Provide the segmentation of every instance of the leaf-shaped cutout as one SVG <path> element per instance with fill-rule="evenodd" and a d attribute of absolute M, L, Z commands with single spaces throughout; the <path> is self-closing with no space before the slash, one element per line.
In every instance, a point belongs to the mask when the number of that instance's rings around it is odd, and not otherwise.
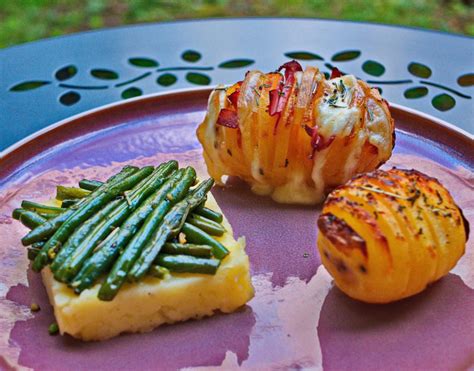
<path fill-rule="evenodd" d="M 356 50 L 347 50 L 349 51 L 344 51 L 334 54 L 331 59 L 333 61 L 339 61 L 337 62 L 346 61 L 350 61 L 355 59 L 359 57 L 361 53 L 360 51 Z"/>
<path fill-rule="evenodd" d="M 289 52 L 284 54 L 286 57 L 299 60 L 324 60 L 322 57 L 316 54 L 310 52 L 304 51 L 296 51 L 292 52 Z"/>
<path fill-rule="evenodd" d="M 177 81 L 177 77 L 173 74 L 169 73 L 166 73 L 159 76 L 156 81 L 159 85 L 167 87 L 172 85 Z"/>
<path fill-rule="evenodd" d="M 434 97 L 432 100 L 432 105 L 437 109 L 440 111 L 447 111 L 453 108 L 456 104 L 455 99 L 451 96 L 447 94 L 443 93 Z"/>
<path fill-rule="evenodd" d="M 233 59 L 235 60 L 230 60 L 222 63 L 217 67 L 222 68 L 230 69 L 237 68 L 241 68 L 250 65 L 254 63 L 254 60 L 248 59 Z"/>
<path fill-rule="evenodd" d="M 191 83 L 198 85 L 209 85 L 211 81 L 211 78 L 207 75 L 200 73 L 192 72 L 190 72 L 186 74 L 186 80 Z"/>
<path fill-rule="evenodd" d="M 411 74 L 420 78 L 428 78 L 430 77 L 432 73 L 431 69 L 427 66 L 423 64 L 415 62 L 413 62 L 408 65 L 408 70 Z"/>
<path fill-rule="evenodd" d="M 328 72 L 324 72 L 325 77 L 326 79 L 330 79 L 330 73 Z"/>
<path fill-rule="evenodd" d="M 79 101 L 81 97 L 80 94 L 74 91 L 68 91 L 60 96 L 59 99 L 60 103 L 66 106 L 70 106 L 75 104 Z"/>
<path fill-rule="evenodd" d="M 182 59 L 188 62 L 192 62 L 193 63 L 198 61 L 201 59 L 201 55 L 199 52 L 192 50 L 188 50 L 184 52 L 183 53 L 181 56 Z"/>
<path fill-rule="evenodd" d="M 405 98 L 410 99 L 414 99 L 423 97 L 427 95 L 428 93 L 428 88 L 421 86 L 417 86 L 419 87 L 415 87 L 407 89 L 404 93 Z"/>
<path fill-rule="evenodd" d="M 138 57 L 134 57 L 136 58 L 129 58 L 129 63 L 137 67 L 144 68 L 149 68 L 158 67 L 159 63 L 156 61 L 150 58 Z"/>
<path fill-rule="evenodd" d="M 142 90 L 138 88 L 134 87 L 130 87 L 122 92 L 121 96 L 123 99 L 127 99 L 135 97 L 142 95 Z"/>
<path fill-rule="evenodd" d="M 14 92 L 27 91 L 36 89 L 45 85 L 47 85 L 51 83 L 50 81 L 26 81 L 13 86 L 9 90 Z"/>
<path fill-rule="evenodd" d="M 63 67 L 56 71 L 55 76 L 55 78 L 59 81 L 64 81 L 69 79 L 73 77 L 77 74 L 77 67 L 73 65 L 69 65 Z"/>
<path fill-rule="evenodd" d="M 370 75 L 379 77 L 379 76 L 383 75 L 385 71 L 385 67 L 380 63 L 376 61 L 371 60 L 367 60 L 362 66 L 363 71 Z"/>
<path fill-rule="evenodd" d="M 119 78 L 119 74 L 116 72 L 111 70 L 105 69 L 92 69 L 90 72 L 91 75 L 98 79 L 105 80 L 114 80 Z"/>
<path fill-rule="evenodd" d="M 474 75 L 473 73 L 469 73 L 464 75 L 463 75 L 458 78 L 457 81 L 460 86 L 468 87 L 469 86 L 473 86 L 474 84 Z"/>

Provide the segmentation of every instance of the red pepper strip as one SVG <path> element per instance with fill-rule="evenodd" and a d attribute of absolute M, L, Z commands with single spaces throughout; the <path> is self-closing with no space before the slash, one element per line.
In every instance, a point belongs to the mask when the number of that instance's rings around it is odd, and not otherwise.
<path fill-rule="evenodd" d="M 331 72 L 330 79 L 337 78 L 343 76 L 342 72 L 337 68 L 335 67 L 334 66 Z"/>
<path fill-rule="evenodd" d="M 236 111 L 229 110 L 224 108 L 219 113 L 216 124 L 221 125 L 230 128 L 234 128 L 232 129 L 238 128 L 238 116 Z"/>
<path fill-rule="evenodd" d="M 240 92 L 240 90 L 237 90 L 228 96 L 228 98 L 229 100 L 234 107 L 236 109 L 237 109 L 237 105 Z"/>
<path fill-rule="evenodd" d="M 335 137 L 334 135 L 330 136 L 328 140 L 326 141 L 323 136 L 321 136 L 318 132 L 317 127 L 311 127 L 307 125 L 305 125 L 305 130 L 307 134 L 311 137 L 311 145 L 313 149 L 313 154 L 309 157 L 312 158 L 313 156 L 315 151 L 320 151 L 328 147 L 334 141 Z"/>

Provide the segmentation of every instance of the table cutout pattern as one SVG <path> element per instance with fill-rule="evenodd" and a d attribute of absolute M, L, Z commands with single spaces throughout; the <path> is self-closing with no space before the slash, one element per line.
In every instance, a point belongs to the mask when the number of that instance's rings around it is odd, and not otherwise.
<path fill-rule="evenodd" d="M 43 86 L 56 83 L 59 88 L 63 88 L 72 89 L 61 94 L 58 99 L 60 103 L 66 106 L 70 106 L 75 104 L 81 100 L 80 90 L 103 90 L 111 88 L 120 88 L 128 85 L 135 84 L 123 90 L 121 94 L 122 99 L 127 99 L 139 96 L 144 93 L 135 83 L 145 79 L 157 73 L 156 83 L 163 87 L 167 87 L 171 86 L 178 81 L 178 75 L 170 72 L 185 71 L 189 71 L 184 76 L 187 82 L 196 85 L 205 86 L 210 84 L 212 80 L 208 74 L 199 71 L 212 71 L 216 67 L 208 66 L 182 66 L 158 68 L 160 65 L 157 60 L 147 57 L 132 57 L 128 59 L 128 63 L 132 66 L 139 69 L 147 69 L 148 71 L 140 74 L 130 79 L 109 85 L 86 85 L 70 84 L 66 82 L 76 76 L 79 70 L 78 67 L 72 64 L 61 67 L 54 73 L 55 81 L 39 80 L 22 82 L 10 87 L 9 92 L 23 92 L 37 89 Z M 98 80 L 111 82 L 120 78 L 119 73 L 109 68 L 94 68 L 89 71 L 91 76 Z M 242 68 L 254 64 L 254 60 L 246 58 L 239 58 L 225 61 L 219 64 L 216 68 L 229 69 Z M 193 50 L 186 50 L 181 55 L 181 59 L 188 63 L 195 63 L 199 61 L 202 56 L 200 52 Z"/>
<path fill-rule="evenodd" d="M 184 50 L 180 56 L 187 66 L 161 67 L 159 62 L 153 58 L 142 56 L 128 58 L 128 64 L 134 68 L 147 71 L 141 73 L 130 79 L 120 81 L 119 73 L 109 68 L 94 68 L 89 71 L 90 75 L 104 84 L 98 85 L 84 85 L 67 83 L 77 75 L 79 68 L 72 64 L 61 67 L 54 73 L 55 81 L 39 80 L 21 82 L 9 88 L 9 92 L 23 92 L 33 90 L 51 84 L 55 84 L 60 88 L 71 89 L 59 95 L 58 101 L 65 106 L 72 106 L 81 100 L 80 91 L 109 89 L 127 87 L 120 93 L 123 100 L 143 95 L 143 91 L 139 86 L 138 82 L 156 75 L 156 84 L 165 88 L 173 86 L 179 79 L 177 72 L 183 71 L 185 80 L 193 85 L 204 86 L 211 84 L 212 78 L 209 73 L 217 68 L 224 69 L 234 69 L 248 67 L 255 63 L 254 59 L 240 58 L 225 61 L 215 66 L 203 66 L 193 65 L 201 60 L 202 54 L 195 50 Z M 472 97 L 453 88 L 428 80 L 432 75 L 432 69 L 427 65 L 417 62 L 410 62 L 407 66 L 407 70 L 415 79 L 385 80 L 370 79 L 371 76 L 377 78 L 384 75 L 386 69 L 383 64 L 375 60 L 367 59 L 362 63 L 361 68 L 368 77 L 367 82 L 382 91 L 381 85 L 398 85 L 411 84 L 403 93 L 405 99 L 418 99 L 427 96 L 429 92 L 429 87 L 446 91 L 433 97 L 431 103 L 433 107 L 442 112 L 450 110 L 456 105 L 456 100 L 453 95 L 465 99 L 472 99 Z M 329 60 L 314 52 L 301 50 L 283 53 L 287 58 L 303 61 L 320 61 L 326 69 L 325 75 L 329 79 L 329 72 L 336 67 L 344 74 L 348 74 L 340 66 L 347 62 L 360 58 L 363 53 L 359 50 L 343 50 L 332 55 Z M 474 73 L 460 75 L 456 83 L 461 87 L 469 87 L 474 85 Z"/>
<path fill-rule="evenodd" d="M 447 91 L 464 99 L 472 99 L 472 97 L 449 87 L 433 82 L 425 80 L 414 81 L 413 79 L 395 80 L 379 80 L 367 79 L 366 81 L 379 89 L 382 94 L 382 89 L 377 85 L 410 84 L 419 83 Z M 446 111 L 451 109 L 455 106 L 456 102 L 452 95 L 446 93 L 442 93 L 434 96 L 431 102 L 434 108 L 440 111 Z M 427 79 L 433 74 L 431 68 L 421 63 L 415 62 L 410 62 L 407 67 L 408 72 L 415 77 Z M 385 72 L 385 66 L 379 62 L 372 60 L 366 60 L 362 65 L 362 70 L 368 75 L 376 77 L 382 76 Z M 347 50 L 335 54 L 331 57 L 331 61 L 336 62 L 340 62 L 351 61 L 360 57 L 362 53 L 358 50 Z M 297 51 L 285 53 L 287 57 L 299 60 L 315 60 L 326 61 L 321 55 L 306 51 Z M 414 99 L 421 98 L 427 95 L 429 91 L 427 87 L 421 86 L 409 87 L 404 92 L 405 99 Z M 465 87 L 474 85 L 474 74 L 470 73 L 459 77 L 457 81 L 460 86 Z M 324 66 L 330 70 L 336 66 L 326 62 Z M 341 70 L 344 75 L 348 73 Z M 325 73 L 327 77 L 329 73 Z"/>

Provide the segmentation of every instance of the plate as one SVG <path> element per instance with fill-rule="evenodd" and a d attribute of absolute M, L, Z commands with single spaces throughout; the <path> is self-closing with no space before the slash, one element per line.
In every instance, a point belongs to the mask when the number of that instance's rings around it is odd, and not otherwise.
<path fill-rule="evenodd" d="M 331 278 L 322 266 L 315 245 L 318 208 L 275 204 L 270 198 L 254 196 L 243 182 L 232 181 L 228 188 L 214 188 L 213 192 L 237 234 L 246 236 L 256 297 L 241 310 L 231 315 L 218 314 L 203 320 L 164 326 L 145 334 L 126 334 L 101 343 L 84 343 L 67 336 L 49 336 L 47 330 L 54 317 L 39 276 L 29 270 L 25 250 L 18 241 L 27 230 L 10 218 L 11 210 L 19 205 L 22 199 L 43 200 L 52 197 L 55 184 L 72 184 L 85 176 L 103 179 L 126 163 L 141 165 L 159 163 L 172 157 L 184 164 L 193 164 L 204 177 L 205 168 L 194 130 L 204 117 L 209 89 L 179 91 L 138 98 L 93 110 L 48 127 L 5 151 L 0 161 L 0 326 L 0 368 L 9 364 L 38 369 L 170 369 L 222 366 L 229 369 L 308 368 L 341 369 L 466 368 L 473 363 L 474 325 L 474 287 L 472 238 L 465 255 L 452 272 L 417 296 L 387 305 L 368 305 L 350 299 L 333 286 Z M 474 211 L 473 188 L 474 147 L 471 137 L 450 125 L 434 118 L 394 104 L 390 109 L 396 121 L 397 141 L 392 158 L 384 167 L 413 167 L 439 179 L 450 189 L 455 199 L 472 223 Z M 31 302 L 39 303 L 41 311 L 31 315 L 29 308 Z"/>

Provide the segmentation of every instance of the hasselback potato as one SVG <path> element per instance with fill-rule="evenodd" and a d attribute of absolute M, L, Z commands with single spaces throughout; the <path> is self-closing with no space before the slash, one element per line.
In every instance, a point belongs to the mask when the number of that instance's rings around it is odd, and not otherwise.
<path fill-rule="evenodd" d="M 456 264 L 464 252 L 469 232 L 469 224 L 449 193 L 437 180 L 414 170 L 394 169 L 387 171 L 378 170 L 374 172 L 359 176 L 329 194 L 318 220 L 318 246 L 322 262 L 334 279 L 336 285 L 350 297 L 372 303 L 384 303 L 404 298 L 422 291 L 430 284 L 448 273 Z"/>
<path fill-rule="evenodd" d="M 207 115 L 197 131 L 197 135 L 204 148 L 204 156 L 209 174 L 220 184 L 224 183 L 223 176 L 237 176 L 249 183 L 253 191 L 259 194 L 270 195 L 278 202 L 312 204 L 321 202 L 327 191 L 345 182 L 356 174 L 374 170 L 390 157 L 394 143 L 394 125 L 386 101 L 382 99 L 377 89 L 371 89 L 367 84 L 351 75 L 342 76 L 335 68 L 329 81 L 316 67 L 307 67 L 304 71 L 297 62 L 293 61 L 281 66 L 278 71 L 266 74 L 259 71 L 249 71 L 243 80 L 228 88 L 218 87 L 210 95 Z"/>

